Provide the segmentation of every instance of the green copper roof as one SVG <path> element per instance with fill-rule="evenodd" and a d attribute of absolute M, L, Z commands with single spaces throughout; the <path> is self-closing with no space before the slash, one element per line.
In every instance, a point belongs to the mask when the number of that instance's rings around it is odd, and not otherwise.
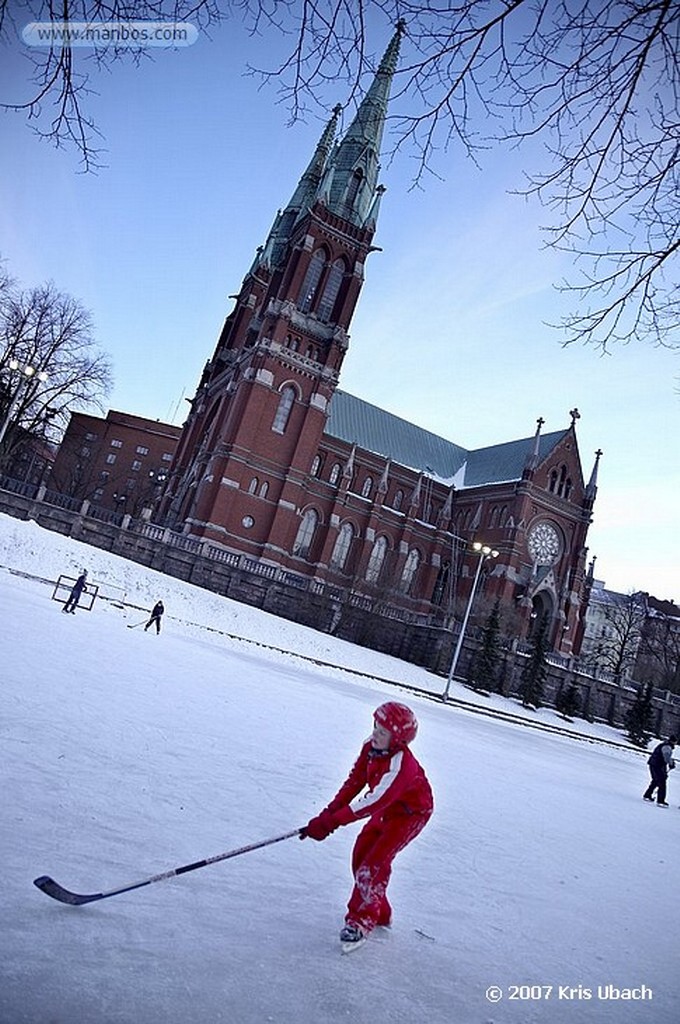
<path fill-rule="evenodd" d="M 535 438 L 530 437 L 470 451 L 464 479 L 464 486 L 469 487 L 496 482 L 508 481 L 520 479 L 529 454 L 533 449 Z M 539 440 L 538 465 L 544 460 L 560 440 L 564 437 L 565 431 L 559 431 L 540 435 Z"/>
<path fill-rule="evenodd" d="M 379 455 L 418 472 L 422 472 L 448 483 L 455 482 L 459 488 L 520 479 L 528 456 L 533 449 L 535 438 L 530 437 L 475 450 L 468 450 L 382 409 L 338 389 L 331 401 L 326 433 L 343 441 Z M 541 435 L 539 442 L 539 462 L 543 460 L 564 436 L 565 430 Z"/>

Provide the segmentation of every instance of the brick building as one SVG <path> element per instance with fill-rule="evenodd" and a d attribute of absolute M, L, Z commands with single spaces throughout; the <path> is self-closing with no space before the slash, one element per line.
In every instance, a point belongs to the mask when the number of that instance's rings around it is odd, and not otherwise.
<path fill-rule="evenodd" d="M 539 622 L 546 622 L 553 648 L 578 653 L 587 603 L 586 537 L 596 493 L 597 459 L 587 484 L 582 473 L 575 430 L 577 409 L 565 429 L 543 434 L 541 419 L 526 438 L 468 450 L 338 389 L 340 372 L 349 341 L 348 332 L 371 251 L 383 189 L 378 182 L 380 146 L 401 34 L 397 30 L 349 129 L 335 142 L 339 112 L 336 108 L 288 204 L 279 212 L 244 281 L 191 403 L 160 510 L 159 522 L 230 550 L 364 595 L 430 622 L 447 623 L 467 599 L 478 564 L 470 543 L 483 540 L 498 552 L 483 564 L 478 609 L 497 599 L 515 635 L 524 635 Z"/>
<path fill-rule="evenodd" d="M 73 413 L 53 466 L 49 487 L 74 498 L 87 499 L 96 506 L 139 517 L 143 508 L 153 508 L 165 483 L 181 431 L 179 427 L 122 412 L 109 411 L 105 418 L 79 413 Z"/>

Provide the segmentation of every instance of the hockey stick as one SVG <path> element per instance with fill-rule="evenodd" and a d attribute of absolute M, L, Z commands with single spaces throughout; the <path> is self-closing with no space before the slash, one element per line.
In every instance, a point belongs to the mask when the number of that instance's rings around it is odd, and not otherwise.
<path fill-rule="evenodd" d="M 136 624 L 129 624 L 128 623 L 127 628 L 132 629 L 136 628 L 144 624 L 147 620 L 146 619 Z"/>
<path fill-rule="evenodd" d="M 300 835 L 301 829 L 297 829 L 279 836 L 248 845 L 158 874 L 141 881 L 111 890 L 92 894 L 78 894 L 65 889 L 49 876 L 44 875 L 34 879 L 34 884 L 45 894 L 62 903 L 77 906 L 104 899 L 180 875 L 226 859 L 233 858 L 260 848 L 277 843 L 292 837 Z"/>

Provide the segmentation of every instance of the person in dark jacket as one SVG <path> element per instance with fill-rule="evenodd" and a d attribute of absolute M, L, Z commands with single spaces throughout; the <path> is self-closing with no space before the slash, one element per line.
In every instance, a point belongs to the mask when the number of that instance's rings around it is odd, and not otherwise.
<path fill-rule="evenodd" d="M 322 841 L 340 826 L 364 819 L 365 823 L 355 842 L 352 857 L 354 885 L 340 937 L 344 951 L 358 947 L 376 926 L 390 927 L 392 911 L 386 892 L 395 856 L 421 832 L 434 812 L 432 791 L 423 769 L 408 747 L 418 731 L 416 718 L 410 708 L 395 702 L 386 702 L 375 711 L 373 733 L 363 744 L 356 762 L 347 779 L 331 802 L 301 830 L 301 837 Z"/>
<path fill-rule="evenodd" d="M 63 612 L 74 614 L 82 594 L 86 589 L 87 570 L 84 570 L 77 579 L 73 587 L 67 600 L 62 609 Z"/>
<path fill-rule="evenodd" d="M 161 619 L 165 609 L 162 601 L 158 601 L 153 607 L 150 618 L 143 629 L 146 631 L 155 623 L 157 636 L 161 630 Z"/>
<path fill-rule="evenodd" d="M 643 799 L 653 803 L 655 789 L 657 792 L 657 802 L 659 806 L 667 807 L 666 792 L 668 772 L 676 766 L 672 756 L 677 740 L 675 735 L 670 735 L 668 739 L 658 744 L 648 759 L 651 781 L 647 789 L 643 795 Z"/>

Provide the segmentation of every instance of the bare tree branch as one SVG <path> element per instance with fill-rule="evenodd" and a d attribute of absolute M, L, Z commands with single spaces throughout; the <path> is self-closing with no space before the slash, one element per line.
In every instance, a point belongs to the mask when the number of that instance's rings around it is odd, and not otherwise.
<path fill-rule="evenodd" d="M 95 348 L 90 315 L 73 297 L 58 291 L 52 283 L 22 292 L 6 277 L 0 283 L 0 421 L 4 435 L 0 444 L 0 461 L 7 462 L 27 434 L 56 441 L 67 423 L 72 410 L 94 406 L 99 408 L 111 385 L 111 370 L 108 358 Z"/>
<path fill-rule="evenodd" d="M 538 162 L 517 190 L 540 198 L 551 218 L 545 229 L 548 245 L 571 252 L 583 274 L 563 287 L 572 292 L 577 311 L 560 322 L 567 343 L 582 341 L 603 347 L 638 338 L 679 349 L 678 245 L 680 241 L 679 111 L 680 89 L 680 4 L 671 0 L 319 0 L 14 0 L 12 18 L 15 28 L 24 14 L 34 20 L 189 20 L 206 27 L 229 15 L 240 18 L 254 37 L 290 39 L 288 51 L 274 66 L 250 68 L 263 81 L 276 83 L 293 121 L 313 110 L 326 112 L 337 100 L 340 86 L 354 105 L 360 98 L 366 75 L 376 69 L 377 55 L 367 47 L 368 32 L 382 46 L 391 26 L 403 18 L 408 29 L 393 89 L 390 123 L 393 155 L 406 151 L 415 157 L 414 185 L 420 184 L 427 174 L 441 174 L 446 151 L 456 145 L 480 163 L 485 150 L 503 143 L 532 145 L 530 160 Z M 27 113 L 30 121 L 57 143 L 77 146 L 86 169 L 96 167 L 98 130 L 83 106 L 89 84 L 81 64 L 88 59 L 101 66 L 127 55 L 115 47 L 96 50 L 76 68 L 74 52 L 56 45 L 46 53 L 35 51 L 34 95 L 4 105 Z M 0 34 L 7 36 L 8 0 L 0 0 Z M 48 106 L 52 120 L 43 127 Z M 537 142 L 545 156 L 535 156 Z"/>

